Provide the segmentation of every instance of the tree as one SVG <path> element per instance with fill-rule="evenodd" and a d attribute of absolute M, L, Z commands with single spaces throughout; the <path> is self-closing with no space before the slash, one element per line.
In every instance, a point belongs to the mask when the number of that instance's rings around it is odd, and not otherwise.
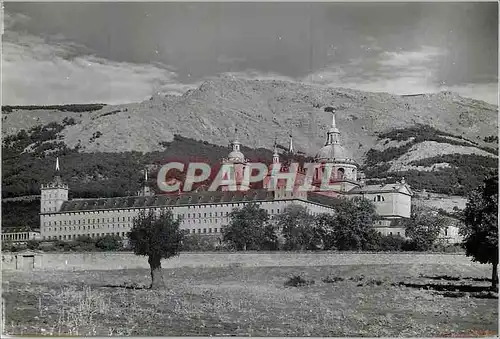
<path fill-rule="evenodd" d="M 420 251 L 430 251 L 446 225 L 446 219 L 437 213 L 432 213 L 431 211 L 427 211 L 421 207 L 416 205 L 412 207 L 412 212 L 410 218 L 402 222 L 402 226 L 405 228 L 406 236 L 411 240 L 409 245 L 413 250 Z"/>
<path fill-rule="evenodd" d="M 492 264 L 492 289 L 498 290 L 498 275 L 497 271 L 498 261 L 498 174 L 484 180 L 484 184 L 470 193 L 464 212 L 464 223 L 460 230 L 460 235 L 464 236 L 463 243 L 467 256 L 472 256 L 472 260 L 484 264 Z"/>
<path fill-rule="evenodd" d="M 369 244 L 374 232 L 373 225 L 376 218 L 376 210 L 374 204 L 369 200 L 362 198 L 355 198 L 353 199 L 340 199 L 339 203 L 335 206 L 335 214 L 332 221 L 335 226 L 333 234 L 333 239 L 330 240 L 338 250 L 359 250 L 364 249 Z"/>
<path fill-rule="evenodd" d="M 336 249 L 335 232 L 336 228 L 335 224 L 335 220 L 333 216 L 329 214 L 324 213 L 316 216 L 314 221 L 313 234 L 313 243 L 320 244 L 324 250 L 332 250 Z"/>
<path fill-rule="evenodd" d="M 274 251 L 279 249 L 279 242 L 277 232 L 277 228 L 274 224 L 270 223 L 266 223 L 264 226 L 262 241 L 260 248 L 262 250 L 269 250 Z"/>
<path fill-rule="evenodd" d="M 180 228 L 181 218 L 175 218 L 170 209 L 164 210 L 156 214 L 152 208 L 147 211 L 142 210 L 136 218 L 134 218 L 132 230 L 129 234 L 130 244 L 135 254 L 140 255 L 148 256 L 148 262 L 150 266 L 151 274 L 151 288 L 156 289 L 161 287 L 165 284 L 161 270 L 161 259 L 168 258 L 178 255 L 180 250 L 184 234 Z"/>
<path fill-rule="evenodd" d="M 283 236 L 285 240 L 284 248 L 287 250 L 299 250 L 312 249 L 313 230 L 314 218 L 308 211 L 306 207 L 299 205 L 293 204 L 286 207 L 277 217 L 277 225 L 282 231 Z"/>
<path fill-rule="evenodd" d="M 269 216 L 266 210 L 262 209 L 255 203 L 250 203 L 245 205 L 242 209 L 235 209 L 230 214 L 230 224 L 224 228 L 223 235 L 223 240 L 229 242 L 235 246 L 236 250 L 260 249 L 261 246 L 264 240 L 265 226 L 269 220 Z"/>

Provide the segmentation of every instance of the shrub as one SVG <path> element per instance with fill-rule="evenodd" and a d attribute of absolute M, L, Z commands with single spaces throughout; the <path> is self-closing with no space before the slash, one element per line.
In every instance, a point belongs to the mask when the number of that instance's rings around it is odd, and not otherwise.
<path fill-rule="evenodd" d="M 122 248 L 123 248 L 123 243 L 121 237 L 120 237 L 116 235 L 107 235 L 105 236 L 97 239 L 95 243 L 95 247 L 101 250 L 105 251 L 109 251 L 118 250 Z"/>
<path fill-rule="evenodd" d="M 181 251 L 192 251 L 194 252 L 199 251 L 203 252 L 204 251 L 215 251 L 216 247 L 214 243 L 214 240 L 198 234 L 191 234 L 185 236 L 182 243 Z"/>
<path fill-rule="evenodd" d="M 325 278 L 322 281 L 325 283 L 335 283 L 340 281 L 344 281 L 345 279 L 341 277 L 329 276 Z"/>
<path fill-rule="evenodd" d="M 382 251 L 401 251 L 405 242 L 404 238 L 398 235 L 385 235 L 380 237 L 379 250 Z"/>
<path fill-rule="evenodd" d="M 307 280 L 303 278 L 299 275 L 289 278 L 284 285 L 287 286 L 292 287 L 309 286 L 315 283 L 314 280 Z"/>
<path fill-rule="evenodd" d="M 27 248 L 31 250 L 35 250 L 39 249 L 40 245 L 40 241 L 31 239 L 33 240 L 31 240 L 27 241 Z"/>

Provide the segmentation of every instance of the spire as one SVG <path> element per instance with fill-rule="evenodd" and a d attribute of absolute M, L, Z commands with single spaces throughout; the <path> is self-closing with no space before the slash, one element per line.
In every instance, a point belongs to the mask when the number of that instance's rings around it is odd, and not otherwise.
<path fill-rule="evenodd" d="M 144 185 L 142 189 L 138 193 L 139 196 L 149 196 L 153 195 L 153 193 L 150 188 L 148 184 L 148 171 L 147 166 L 144 170 Z"/>
<path fill-rule="evenodd" d="M 289 138 L 290 136 L 289 148 L 289 152 L 291 153 L 295 152 L 293 150 L 293 141 L 292 132 L 290 132 Z"/>
<path fill-rule="evenodd" d="M 327 138 L 326 145 L 336 144 L 340 144 L 340 132 L 336 126 L 335 112 L 335 108 L 331 107 L 327 107 L 326 109 L 325 107 L 325 112 L 331 112 L 332 116 L 332 124 L 328 132 L 327 133 Z"/>
<path fill-rule="evenodd" d="M 232 151 L 240 151 L 240 141 L 239 143 L 237 135 L 238 133 L 238 128 L 235 128 L 235 132 L 234 139 L 231 145 L 232 147 Z"/>
<path fill-rule="evenodd" d="M 274 147 L 273 160 L 273 164 L 278 163 L 279 163 L 279 155 L 277 147 L 277 141 L 275 136 Z"/>
<path fill-rule="evenodd" d="M 60 169 L 59 160 L 57 156 L 56 158 L 55 173 L 54 178 L 52 182 L 52 185 L 57 186 L 55 187 L 62 186 L 64 185 L 60 176 Z"/>

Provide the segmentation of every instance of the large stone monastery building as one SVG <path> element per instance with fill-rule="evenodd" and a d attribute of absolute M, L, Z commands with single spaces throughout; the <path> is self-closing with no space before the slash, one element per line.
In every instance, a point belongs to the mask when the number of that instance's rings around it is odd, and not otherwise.
<path fill-rule="evenodd" d="M 404 229 L 396 226 L 398 219 L 410 217 L 411 207 L 412 191 L 404 181 L 393 184 L 379 185 L 365 185 L 359 171 L 359 165 L 349 154 L 341 144 L 340 135 L 333 112 L 331 127 L 327 133 L 326 143 L 318 152 L 315 158 L 317 164 L 311 184 L 319 189 L 314 192 L 307 192 L 297 189 L 306 179 L 306 171 L 299 168 L 293 190 L 286 189 L 284 180 L 268 175 L 264 180 L 264 189 L 249 189 L 245 191 L 232 191 L 225 188 L 214 192 L 210 191 L 155 195 L 146 187 L 136 196 L 89 199 L 68 199 L 69 186 L 63 183 L 59 175 L 59 161 L 56 162 L 56 174 L 53 182 L 41 185 L 40 228 L 41 238 L 45 240 L 71 240 L 83 235 L 94 237 L 109 235 L 118 235 L 124 237 L 131 229 L 134 217 L 143 209 L 158 210 L 170 207 L 175 215 L 182 217 L 181 227 L 190 233 L 195 233 L 220 238 L 223 227 L 229 223 L 229 213 L 235 208 L 241 208 L 250 201 L 256 203 L 270 214 L 271 218 L 283 211 L 286 206 L 293 204 L 305 206 L 311 214 L 333 213 L 333 204 L 336 197 L 363 197 L 373 201 L 381 218 L 374 226 L 383 234 L 397 234 L 405 236 Z M 222 165 L 229 165 L 233 168 L 236 181 L 240 180 L 243 172 L 249 162 L 241 151 L 239 140 L 234 140 L 228 157 L 222 160 Z M 321 192 L 320 184 L 327 166 L 333 169 L 330 179 L 330 189 Z M 279 155 L 275 146 L 271 170 L 277 166 L 279 174 L 284 171 L 280 163 Z"/>

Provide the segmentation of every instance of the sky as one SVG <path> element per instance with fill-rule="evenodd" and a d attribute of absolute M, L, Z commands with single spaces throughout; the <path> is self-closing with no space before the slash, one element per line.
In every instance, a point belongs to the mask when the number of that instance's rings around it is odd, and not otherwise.
<path fill-rule="evenodd" d="M 494 104 L 498 102 L 498 3 L 250 3 L 4 3 L 4 33 L 2 39 L 2 104 L 7 105 L 38 105 L 72 103 L 101 103 L 116 104 L 142 101 L 157 93 L 181 94 L 190 88 L 197 87 L 205 78 L 225 74 L 252 79 L 276 79 L 397 94 L 429 93 L 446 90 Z"/>

